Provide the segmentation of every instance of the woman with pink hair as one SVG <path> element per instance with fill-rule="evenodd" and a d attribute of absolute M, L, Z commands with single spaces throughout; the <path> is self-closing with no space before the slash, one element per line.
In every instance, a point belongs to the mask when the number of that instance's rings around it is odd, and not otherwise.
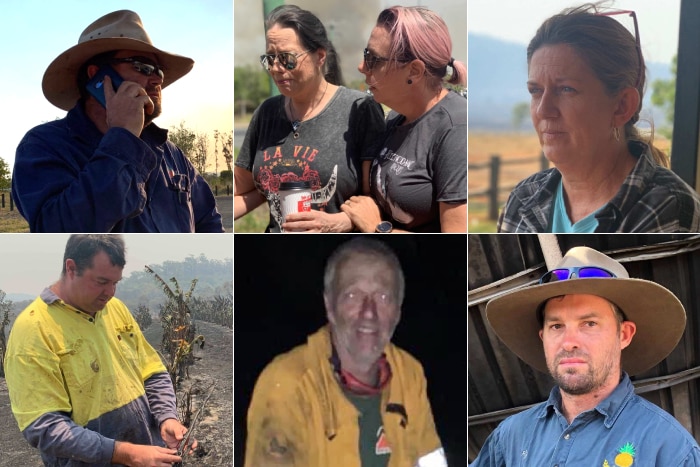
<path fill-rule="evenodd" d="M 349 216 L 357 230 L 364 232 L 467 232 L 467 100 L 459 93 L 446 89 L 444 83 L 466 86 L 466 66 L 452 57 L 452 42 L 445 22 L 434 12 L 425 8 L 394 6 L 381 12 L 364 51 L 364 58 L 358 67 L 376 101 L 392 109 L 387 118 L 387 130 L 372 159 L 363 161 L 364 191 L 367 196 L 352 196 L 340 209 Z"/>

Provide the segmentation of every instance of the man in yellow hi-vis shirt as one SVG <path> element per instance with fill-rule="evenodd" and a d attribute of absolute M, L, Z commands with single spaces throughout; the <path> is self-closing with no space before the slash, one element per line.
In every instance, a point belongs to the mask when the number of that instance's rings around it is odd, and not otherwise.
<path fill-rule="evenodd" d="M 169 376 L 158 355 L 145 339 L 129 310 L 114 294 L 125 264 L 124 240 L 119 235 L 72 235 L 67 242 L 60 279 L 41 293 L 17 318 L 10 333 L 5 360 L 6 377 L 13 413 L 24 436 L 31 445 L 38 448 L 46 465 L 77 466 L 122 464 L 132 466 L 168 465 L 181 460 L 176 448 L 187 430 L 178 420 L 174 390 Z"/>

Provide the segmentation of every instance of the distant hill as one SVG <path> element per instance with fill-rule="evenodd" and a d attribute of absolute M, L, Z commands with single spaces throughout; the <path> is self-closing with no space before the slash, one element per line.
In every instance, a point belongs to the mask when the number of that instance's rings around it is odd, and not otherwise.
<path fill-rule="evenodd" d="M 530 102 L 526 86 L 527 79 L 526 44 L 503 41 L 489 36 L 469 33 L 468 37 L 469 45 L 469 129 L 512 130 L 512 108 L 520 102 Z M 655 127 L 663 126 L 666 122 L 662 112 L 651 105 L 651 82 L 656 79 L 668 79 L 672 77 L 670 64 L 649 62 L 647 66 L 647 88 L 644 99 L 643 110 L 651 110 Z M 531 128 L 528 118 L 527 128 Z"/>
<path fill-rule="evenodd" d="M 233 268 L 232 259 L 221 260 L 209 259 L 204 254 L 198 257 L 190 256 L 180 262 L 170 261 L 151 266 L 174 290 L 174 285 L 170 282 L 170 278 L 175 277 L 184 293 L 189 290 L 192 279 L 198 279 L 193 296 L 201 298 L 208 298 L 218 296 L 225 297 L 232 293 L 233 287 L 232 280 Z M 122 279 L 117 287 L 116 297 L 123 301 L 133 313 L 139 305 L 147 305 L 153 314 L 158 314 L 159 305 L 165 303 L 165 296 L 161 288 L 151 274 L 144 270 L 132 272 L 128 277 Z M 15 314 L 19 312 L 31 303 L 36 297 L 25 294 L 7 294 L 7 300 L 13 300 L 13 310 Z"/>

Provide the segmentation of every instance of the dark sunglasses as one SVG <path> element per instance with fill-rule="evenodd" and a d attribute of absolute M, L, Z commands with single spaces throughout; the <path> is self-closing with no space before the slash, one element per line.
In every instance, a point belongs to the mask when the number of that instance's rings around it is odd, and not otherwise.
<path fill-rule="evenodd" d="M 539 284 L 543 284 L 568 280 L 574 278 L 584 279 L 589 278 L 613 278 L 617 277 L 614 273 L 602 268 L 591 266 L 586 266 L 582 267 L 560 268 L 549 271 L 542 276 L 539 281 Z"/>
<path fill-rule="evenodd" d="M 289 52 L 285 52 L 277 54 L 266 54 L 260 56 L 260 62 L 264 69 L 268 71 L 273 67 L 276 59 L 280 64 L 280 65 L 289 70 L 295 69 L 298 61 L 297 59 L 310 51 L 309 50 L 296 54 Z"/>
<path fill-rule="evenodd" d="M 638 57 L 639 65 L 638 70 L 638 74 L 636 83 L 635 87 L 639 86 L 641 79 L 643 71 L 643 58 L 641 48 L 640 36 L 638 26 L 637 18 L 635 12 L 631 10 L 615 10 L 617 11 L 599 12 L 595 14 L 598 16 L 613 16 L 618 15 L 627 14 L 633 19 L 635 38 L 636 46 Z"/>
<path fill-rule="evenodd" d="M 365 48 L 363 53 L 364 61 L 366 68 L 371 71 L 375 66 L 379 62 L 387 62 L 391 59 L 382 57 L 375 55 Z"/>
<path fill-rule="evenodd" d="M 146 76 L 151 76 L 155 73 L 162 79 L 164 79 L 164 67 L 154 64 L 148 59 L 144 57 L 129 57 L 127 58 L 116 58 L 109 60 L 114 63 L 128 63 L 132 64 L 134 70 Z"/>

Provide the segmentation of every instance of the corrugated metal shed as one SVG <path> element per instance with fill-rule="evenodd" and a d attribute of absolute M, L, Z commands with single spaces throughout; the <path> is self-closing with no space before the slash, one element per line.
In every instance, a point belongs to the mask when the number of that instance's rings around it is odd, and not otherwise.
<path fill-rule="evenodd" d="M 469 408 L 469 459 L 474 459 L 486 438 L 502 419 L 546 399 L 553 384 L 551 378 L 531 368 L 515 356 L 495 335 L 486 321 L 485 312 L 486 303 L 492 298 L 517 288 L 536 283 L 547 270 L 540 239 L 537 235 L 517 235 L 505 234 L 473 235 L 469 236 L 468 348 Z M 686 331 L 676 349 L 656 367 L 633 378 L 638 393 L 670 412 L 700 442 L 700 292 L 700 235 L 633 234 L 571 235 L 549 236 L 558 241 L 562 254 L 574 246 L 585 245 L 603 252 L 623 263 L 632 277 L 655 281 L 672 291 L 684 305 L 687 313 Z"/>

